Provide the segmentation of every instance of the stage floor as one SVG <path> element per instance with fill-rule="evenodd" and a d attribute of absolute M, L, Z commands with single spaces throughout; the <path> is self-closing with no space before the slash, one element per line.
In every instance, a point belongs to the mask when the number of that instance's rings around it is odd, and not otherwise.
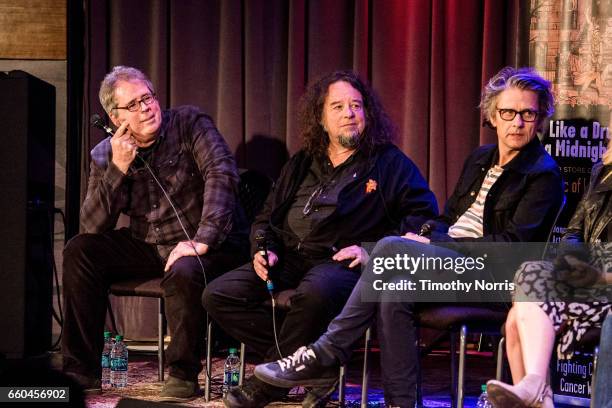
<path fill-rule="evenodd" d="M 133 352 L 130 357 L 129 374 L 129 384 L 126 389 L 119 391 L 103 391 L 102 395 L 88 396 L 86 401 L 89 408 L 114 408 L 121 398 L 131 398 L 155 401 L 162 385 L 157 380 L 157 362 L 156 355 L 137 355 Z M 450 362 L 448 353 L 438 352 L 426 356 L 423 361 L 423 383 L 424 403 L 425 407 L 450 407 Z M 495 375 L 495 364 L 492 354 L 471 352 L 467 358 L 466 373 L 467 378 L 465 408 L 473 408 L 480 393 L 480 386 Z M 349 367 L 347 378 L 347 407 L 359 407 L 361 395 L 361 354 L 357 352 Z M 380 376 L 379 357 L 375 350 L 369 358 L 371 366 L 368 397 L 368 407 L 384 407 L 383 393 Z M 223 366 L 223 358 L 219 357 L 213 360 L 213 375 L 212 400 L 206 404 L 203 397 L 183 405 L 193 407 L 223 407 L 220 397 Z M 300 407 L 304 390 L 294 389 L 286 401 L 271 404 L 268 406 Z M 338 406 L 335 393 L 327 406 Z M 249 363 L 247 367 L 247 377 L 252 372 L 254 365 Z M 200 374 L 199 382 L 202 387 L 204 383 L 204 374 Z"/>

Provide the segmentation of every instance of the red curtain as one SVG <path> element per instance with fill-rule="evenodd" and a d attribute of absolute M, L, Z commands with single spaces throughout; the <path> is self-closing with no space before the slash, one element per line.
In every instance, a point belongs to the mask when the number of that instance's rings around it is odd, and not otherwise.
<path fill-rule="evenodd" d="M 127 2 L 119 0 L 84 0 L 86 20 L 85 117 L 101 110 L 97 97 L 98 86 L 104 75 L 114 65 L 130 65 L 140 68 L 152 78 L 163 107 L 192 103 L 211 115 L 234 152 L 241 167 L 256 168 L 274 177 L 288 156 L 296 152 L 301 144 L 296 128 L 297 103 L 308 82 L 326 72 L 338 69 L 353 69 L 371 82 L 399 129 L 398 145 L 419 166 L 442 205 L 452 190 L 468 152 L 480 144 L 495 142 L 495 133 L 481 129 L 478 105 L 480 90 L 486 79 L 505 65 L 519 65 L 521 34 L 518 29 L 519 0 L 183 0 L 144 0 Z M 99 131 L 84 128 L 84 146 L 93 147 L 103 136 Z"/>

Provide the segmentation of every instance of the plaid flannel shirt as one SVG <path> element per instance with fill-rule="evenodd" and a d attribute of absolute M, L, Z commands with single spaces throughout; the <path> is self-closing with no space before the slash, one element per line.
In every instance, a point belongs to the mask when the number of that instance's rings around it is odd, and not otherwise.
<path fill-rule="evenodd" d="M 163 112 L 162 123 L 156 145 L 147 161 L 171 198 L 191 239 L 208 245 L 212 248 L 218 247 L 232 230 L 232 221 L 237 199 L 237 187 L 239 179 L 234 159 L 226 143 L 214 125 L 211 118 L 203 114 L 195 107 L 185 106 Z M 85 233 L 101 233 L 114 228 L 121 213 L 130 216 L 130 228 L 134 237 L 156 245 L 161 258 L 166 258 L 177 242 L 187 240 L 170 204 L 146 168 L 137 165 L 138 157 L 134 161 L 125 176 L 111 161 L 112 153 L 109 136 L 92 149 L 87 193 L 81 209 L 81 224 Z"/>

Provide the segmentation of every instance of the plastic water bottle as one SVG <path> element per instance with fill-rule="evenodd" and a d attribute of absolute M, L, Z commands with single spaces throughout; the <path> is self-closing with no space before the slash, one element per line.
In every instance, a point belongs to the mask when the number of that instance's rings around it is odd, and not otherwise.
<path fill-rule="evenodd" d="M 224 367 L 223 394 L 225 396 L 230 388 L 238 385 L 240 377 L 240 359 L 237 354 L 237 348 L 229 348 L 229 355 L 226 359 Z"/>
<path fill-rule="evenodd" d="M 103 389 L 109 389 L 111 384 L 110 377 L 111 366 L 110 359 L 110 355 L 113 347 L 113 343 L 110 331 L 104 331 L 104 344 L 102 353 L 101 358 L 101 366 L 102 370 L 101 381 L 101 385 Z"/>
<path fill-rule="evenodd" d="M 493 407 L 488 398 L 486 390 L 486 384 L 484 384 L 480 387 L 482 392 L 478 399 L 476 406 L 476 408 L 493 408 Z"/>
<path fill-rule="evenodd" d="M 128 352 L 127 347 L 123 341 L 123 336 L 118 334 L 115 338 L 115 343 L 112 348 L 110 356 L 111 367 L 110 378 L 111 386 L 119 388 L 127 387 L 128 365 Z"/>

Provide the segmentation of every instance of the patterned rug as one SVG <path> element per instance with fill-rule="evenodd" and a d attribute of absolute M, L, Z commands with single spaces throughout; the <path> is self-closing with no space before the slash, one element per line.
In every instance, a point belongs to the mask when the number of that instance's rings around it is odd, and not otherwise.
<path fill-rule="evenodd" d="M 87 396 L 86 403 L 88 408 L 114 408 L 122 398 L 130 398 L 147 401 L 159 401 L 158 395 L 162 387 L 157 378 L 157 360 L 155 355 L 138 355 L 130 354 L 128 386 L 124 389 L 104 390 L 102 394 Z M 423 358 L 423 383 L 424 403 L 426 407 L 450 407 L 449 388 L 450 379 L 449 368 L 449 357 L 447 353 L 437 353 Z M 495 373 L 494 362 L 490 353 L 471 353 L 467 361 L 466 407 L 474 407 L 480 386 Z M 218 357 L 213 359 L 211 397 L 211 401 L 205 402 L 203 397 L 180 405 L 192 407 L 224 407 L 221 398 L 221 390 L 224 358 Z M 346 398 L 348 407 L 359 407 L 361 396 L 361 373 L 362 361 L 356 357 L 349 366 Z M 369 380 L 368 407 L 384 407 L 377 352 L 371 356 L 371 368 Z M 305 390 L 297 388 L 292 390 L 286 401 L 273 403 L 268 407 L 300 407 Z M 247 363 L 246 377 L 251 375 L 254 365 Z M 338 406 L 335 393 L 327 406 Z M 199 378 L 200 387 L 204 387 L 205 378 L 203 372 Z"/>

